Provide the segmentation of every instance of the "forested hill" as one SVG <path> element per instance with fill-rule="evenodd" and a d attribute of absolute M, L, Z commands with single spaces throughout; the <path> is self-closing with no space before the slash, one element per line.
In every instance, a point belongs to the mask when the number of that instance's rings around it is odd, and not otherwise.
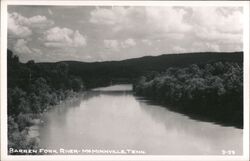
<path fill-rule="evenodd" d="M 205 52 L 201 53 L 196 53 L 174 54 L 166 54 L 158 56 L 147 56 L 139 58 L 136 58 L 119 61 L 115 61 L 95 62 L 91 63 L 75 61 L 65 61 L 54 63 L 37 63 L 43 66 L 52 67 L 56 64 L 60 63 L 64 63 L 68 64 L 69 72 L 74 75 L 80 76 L 87 85 L 88 86 L 94 86 L 103 84 L 104 86 L 108 82 L 129 82 L 135 78 L 148 72 L 153 71 L 164 71 L 170 67 L 184 67 L 188 66 L 192 64 L 203 65 L 210 63 L 221 61 L 222 62 L 236 62 L 242 65 L 243 61 L 243 52 L 218 53 L 216 52 Z"/>

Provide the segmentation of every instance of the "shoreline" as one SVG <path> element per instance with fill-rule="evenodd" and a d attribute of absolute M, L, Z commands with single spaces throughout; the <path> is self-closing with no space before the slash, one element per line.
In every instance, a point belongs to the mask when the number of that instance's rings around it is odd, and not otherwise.
<path fill-rule="evenodd" d="M 68 96 L 65 100 L 60 100 L 60 102 L 59 103 L 55 105 L 51 105 L 46 108 L 42 113 L 38 114 L 34 114 L 30 113 L 31 114 L 26 114 L 28 122 L 27 123 L 28 125 L 24 127 L 22 131 L 19 131 L 23 138 L 24 137 L 22 141 L 24 145 L 25 143 L 27 147 L 32 147 L 26 149 L 36 149 L 41 148 L 40 145 L 40 126 L 47 123 L 45 121 L 43 118 L 46 113 L 55 108 L 57 108 L 58 105 L 66 105 L 75 102 L 82 96 L 85 94 L 85 91 L 80 91 L 82 92 L 74 92 L 73 95 Z M 11 153 L 9 151 L 7 152 L 11 155 L 24 155 L 22 153 L 16 152 Z M 8 147 L 8 149 L 12 148 L 15 149 L 14 147 Z M 18 122 L 17 123 L 18 125 Z"/>

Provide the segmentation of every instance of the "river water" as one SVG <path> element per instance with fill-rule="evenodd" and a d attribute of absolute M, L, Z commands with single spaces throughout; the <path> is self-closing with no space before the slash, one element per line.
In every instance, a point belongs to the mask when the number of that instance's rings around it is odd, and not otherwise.
<path fill-rule="evenodd" d="M 51 149 L 57 149 L 61 148 L 68 149 L 113 149 L 118 150 L 127 149 L 140 150 L 145 152 L 150 155 L 220 155 L 225 151 L 233 150 L 237 156 L 242 154 L 242 146 L 243 130 L 232 127 L 226 127 L 209 122 L 205 122 L 192 119 L 182 114 L 170 111 L 166 108 L 159 105 L 153 105 L 144 99 L 133 95 L 131 85 L 116 85 L 108 87 L 98 88 L 84 93 L 81 99 L 75 100 L 58 106 L 49 111 L 44 118 L 45 123 L 40 126 L 40 139 L 41 147 Z"/>

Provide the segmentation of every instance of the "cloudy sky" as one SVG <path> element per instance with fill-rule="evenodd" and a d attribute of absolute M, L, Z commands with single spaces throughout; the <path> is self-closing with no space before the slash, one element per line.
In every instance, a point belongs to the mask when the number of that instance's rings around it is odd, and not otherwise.
<path fill-rule="evenodd" d="M 175 53 L 215 51 L 221 52 L 242 51 L 243 45 L 242 39 L 243 25 L 243 9 L 239 7 L 176 7 L 136 7 L 80 6 L 72 6 L 68 7 L 58 6 L 8 6 L 8 48 L 12 50 L 15 54 L 19 55 L 21 61 L 25 62 L 32 59 L 38 62 L 52 62 L 66 60 L 73 60 L 90 62 L 112 60 L 120 60 L 148 55 L 157 55 Z"/>

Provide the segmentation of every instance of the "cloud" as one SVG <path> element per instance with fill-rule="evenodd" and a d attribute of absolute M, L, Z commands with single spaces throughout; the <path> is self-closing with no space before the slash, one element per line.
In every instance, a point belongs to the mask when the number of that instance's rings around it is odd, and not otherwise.
<path fill-rule="evenodd" d="M 210 48 L 211 51 L 220 52 L 220 48 L 218 44 L 205 43 L 207 44 L 205 45 L 209 48 Z"/>
<path fill-rule="evenodd" d="M 114 7 L 110 6 L 92 7 L 94 6 L 68 7 L 57 6 L 51 7 L 39 7 L 39 11 L 37 7 L 17 6 L 10 6 L 8 17 L 8 47 L 17 53 L 24 60 L 34 58 L 38 61 L 75 60 L 91 61 L 104 60 L 117 60 L 148 55 L 155 55 L 163 53 L 171 53 L 213 51 L 231 51 L 242 50 L 243 46 L 243 8 L 239 7 L 221 7 L 211 6 L 203 7 L 199 6 L 191 7 L 153 6 L 128 6 Z M 26 16 L 27 14 L 34 16 Z"/>
<path fill-rule="evenodd" d="M 37 48 L 31 47 L 30 47 L 31 45 L 29 44 L 30 42 L 24 39 L 18 39 L 14 45 L 13 48 L 13 52 L 14 50 L 15 54 L 17 54 L 22 62 L 26 62 L 30 60 L 35 60 L 39 59 L 44 56 L 41 50 Z"/>
<path fill-rule="evenodd" d="M 93 10 L 90 14 L 90 22 L 96 24 L 110 26 L 113 32 L 124 32 L 128 34 L 145 37 L 145 34 L 151 36 L 156 36 L 154 35 L 163 36 L 167 33 L 184 32 L 191 30 L 191 26 L 184 21 L 184 16 L 187 12 L 183 9 L 176 9 L 172 7 L 125 7 L 113 7 L 111 8 L 97 8 Z"/>
<path fill-rule="evenodd" d="M 192 52 L 207 51 L 216 52 L 220 52 L 221 50 L 220 51 L 220 46 L 218 44 L 211 42 L 202 42 L 204 43 L 200 42 L 194 42 L 192 45 Z"/>
<path fill-rule="evenodd" d="M 243 29 L 243 14 L 241 10 L 234 10 L 237 8 L 233 8 L 213 7 L 193 7 L 192 9 L 193 13 L 191 19 L 194 24 L 200 27 L 201 27 L 213 30 L 217 30 L 221 32 L 230 33 L 241 33 Z M 226 12 L 226 11 L 230 11 L 231 12 Z"/>
<path fill-rule="evenodd" d="M 98 24 L 111 25 L 115 25 L 119 23 L 122 23 L 121 19 L 118 18 L 120 17 L 124 17 L 126 13 L 126 9 L 123 7 L 113 7 L 112 9 L 102 8 L 97 7 L 97 8 L 90 13 L 91 16 L 90 21 L 92 23 Z"/>
<path fill-rule="evenodd" d="M 29 47 L 27 45 L 27 41 L 23 39 L 18 39 L 15 45 L 14 46 L 14 51 L 18 53 L 25 54 L 31 54 L 32 52 L 30 48 L 29 50 Z"/>
<path fill-rule="evenodd" d="M 242 43 L 243 21 L 243 14 L 241 9 L 228 7 L 229 8 L 221 7 L 193 7 L 192 10 L 191 22 L 192 22 L 194 27 L 193 30 L 195 35 L 199 38 L 203 40 L 213 41 L 217 41 L 220 43 L 233 43 L 231 44 L 238 43 L 236 44 Z"/>
<path fill-rule="evenodd" d="M 43 38 L 44 44 L 47 47 L 52 47 L 56 48 L 63 47 L 82 47 L 86 46 L 87 42 L 86 41 L 86 36 L 81 35 L 79 31 L 78 30 L 74 31 L 68 28 L 65 28 L 55 27 L 46 31 Z"/>
<path fill-rule="evenodd" d="M 131 47 L 136 45 L 136 43 L 134 39 L 130 38 L 128 39 L 124 40 L 126 41 L 121 42 L 121 46 L 122 48 L 126 48 Z"/>
<path fill-rule="evenodd" d="M 122 47 L 123 49 L 131 47 L 136 46 L 136 43 L 134 39 L 130 38 L 127 38 L 129 39 L 119 41 L 117 40 L 104 40 L 104 44 L 105 48 L 118 51 L 118 49 L 119 51 Z"/>
<path fill-rule="evenodd" d="M 171 42 L 172 40 L 176 42 L 182 40 L 191 45 L 187 40 L 195 41 L 199 42 L 199 41 L 216 44 L 220 46 L 220 44 L 230 44 L 236 47 L 236 44 L 242 44 L 243 18 L 242 8 L 238 7 L 215 7 L 211 6 L 205 7 L 149 7 L 114 7 L 106 8 L 98 7 L 91 11 L 89 19 L 90 23 L 105 27 L 113 34 L 113 37 L 124 35 L 137 39 L 145 40 L 146 39 L 152 42 L 159 39 L 161 40 L 165 39 Z M 216 46 L 212 50 L 219 50 Z M 142 43 L 147 44 L 146 40 Z M 205 46 L 207 51 L 208 46 Z"/>
<path fill-rule="evenodd" d="M 32 33 L 32 32 L 29 27 L 23 25 L 19 23 L 18 18 L 17 20 L 18 16 L 18 15 L 14 13 L 15 14 L 8 14 L 8 32 L 9 36 L 13 36 L 15 37 L 22 38 L 30 36 Z"/>
<path fill-rule="evenodd" d="M 183 48 L 179 46 L 173 46 L 172 50 L 176 53 L 182 53 L 186 52 L 186 49 Z"/>
<path fill-rule="evenodd" d="M 48 20 L 45 16 L 37 15 L 29 18 L 25 17 L 18 13 L 14 12 L 12 13 L 8 13 L 8 32 L 9 36 L 16 38 L 24 38 L 29 36 L 32 34 L 32 30 L 35 29 L 43 29 L 50 26 L 54 24 L 55 23 L 51 20 Z"/>
<path fill-rule="evenodd" d="M 35 55 L 42 55 L 43 54 L 41 50 L 36 48 L 33 48 L 31 49 Z"/>
<path fill-rule="evenodd" d="M 119 44 L 117 40 L 104 40 L 104 46 L 108 49 L 115 50 L 119 50 Z"/>
<path fill-rule="evenodd" d="M 143 43 L 150 46 L 152 45 L 152 41 L 147 39 L 143 39 L 141 40 L 142 42 Z"/>
<path fill-rule="evenodd" d="M 14 51 L 20 54 L 27 54 L 25 55 L 29 54 L 36 55 L 41 55 L 42 53 L 42 51 L 41 50 L 36 48 L 32 48 L 28 47 L 28 41 L 27 41 L 24 39 L 18 39 L 14 45 L 13 50 L 14 48 Z"/>
<path fill-rule="evenodd" d="M 45 28 L 49 26 L 51 26 L 55 23 L 53 22 L 55 21 L 49 20 L 44 16 L 39 15 L 35 16 L 34 16 L 30 18 L 29 19 L 29 20 L 27 24 L 29 26 L 32 28 Z"/>
<path fill-rule="evenodd" d="M 213 41 L 217 41 L 221 43 L 226 43 L 237 44 L 242 43 L 243 39 L 242 36 L 243 36 L 242 34 L 234 33 L 228 33 L 220 32 L 217 30 L 209 30 L 205 28 L 201 29 L 200 29 L 196 31 L 196 36 L 201 39 L 204 40 Z"/>

